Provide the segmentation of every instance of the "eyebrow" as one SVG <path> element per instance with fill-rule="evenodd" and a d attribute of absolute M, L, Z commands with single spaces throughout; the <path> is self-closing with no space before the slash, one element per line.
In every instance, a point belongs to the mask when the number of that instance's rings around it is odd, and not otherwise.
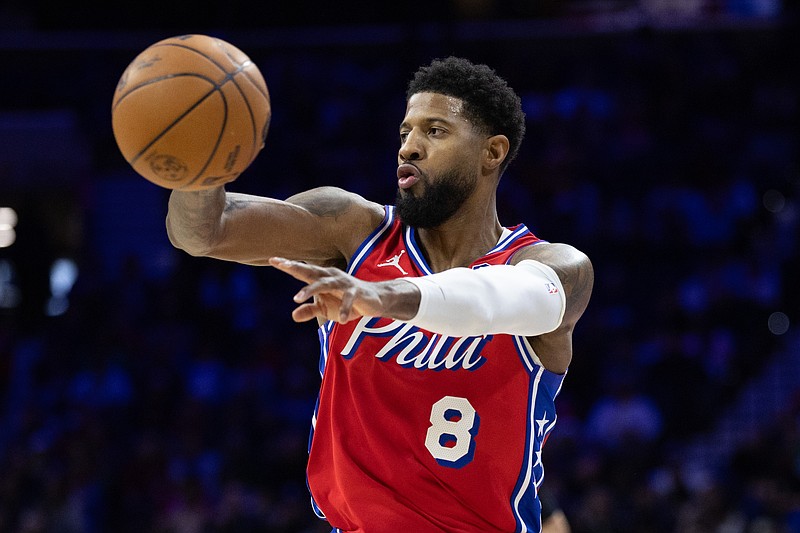
<path fill-rule="evenodd" d="M 421 119 L 422 125 L 430 125 L 434 123 L 441 123 L 445 125 L 452 125 L 453 121 L 438 116 L 428 117 Z M 399 126 L 399 129 L 410 127 L 407 121 L 403 121 Z"/>

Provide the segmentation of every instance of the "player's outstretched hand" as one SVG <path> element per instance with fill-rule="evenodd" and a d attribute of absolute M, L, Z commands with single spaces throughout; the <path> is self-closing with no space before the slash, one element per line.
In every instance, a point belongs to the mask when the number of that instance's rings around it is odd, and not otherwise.
<path fill-rule="evenodd" d="M 361 316 L 388 317 L 403 319 L 410 319 L 415 314 L 419 304 L 419 291 L 413 284 L 399 280 L 376 282 L 366 282 L 333 267 L 323 267 L 273 256 L 269 261 L 270 265 L 307 284 L 294 297 L 294 301 L 300 305 L 291 313 L 295 322 L 303 322 L 317 318 L 345 323 Z M 306 302 L 310 298 L 314 299 L 310 302 Z"/>

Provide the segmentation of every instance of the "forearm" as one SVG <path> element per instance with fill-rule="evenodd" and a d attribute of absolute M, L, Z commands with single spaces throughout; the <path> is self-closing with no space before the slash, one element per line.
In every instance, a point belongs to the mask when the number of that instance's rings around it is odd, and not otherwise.
<path fill-rule="evenodd" d="M 222 218 L 226 203 L 226 194 L 224 188 L 220 187 L 214 189 L 189 192 L 173 190 L 169 197 L 168 210 L 166 222 L 167 232 L 170 242 L 176 247 L 196 256 L 207 255 L 211 250 L 218 237 L 221 230 Z"/>
<path fill-rule="evenodd" d="M 433 332 L 455 337 L 503 333 L 531 336 L 550 332 L 558 328 L 563 319 L 566 301 L 562 284 L 552 268 L 533 260 L 524 260 L 515 266 L 495 265 L 478 269 L 456 268 L 431 275 L 374 282 L 364 281 L 335 268 L 312 265 L 273 256 L 268 263 L 308 284 L 293 297 L 300 306 L 292 312 L 295 321 L 306 321 L 316 317 L 343 323 L 363 316 L 393 318 Z"/>

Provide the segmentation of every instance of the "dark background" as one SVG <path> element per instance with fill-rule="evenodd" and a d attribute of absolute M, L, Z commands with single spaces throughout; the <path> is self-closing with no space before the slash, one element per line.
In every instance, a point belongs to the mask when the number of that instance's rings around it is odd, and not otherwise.
<path fill-rule="evenodd" d="M 398 122 L 403 118 L 405 85 L 418 66 L 445 55 L 462 55 L 494 67 L 521 95 L 529 127 L 520 155 L 501 180 L 498 200 L 502 224 L 524 223 L 545 240 L 571 243 L 591 256 L 597 275 L 594 297 L 575 334 L 575 358 L 557 404 L 560 419 L 545 451 L 546 486 L 558 497 L 576 532 L 800 532 L 800 287 L 798 126 L 799 112 L 797 3 L 772 0 L 474 1 L 385 3 L 307 2 L 291 6 L 233 0 L 202 7 L 186 1 L 109 3 L 93 7 L 56 2 L 0 3 L 0 458 L 0 532 L 329 532 L 311 513 L 304 477 L 307 437 L 319 382 L 316 329 L 289 320 L 296 283 L 271 270 L 191 257 L 170 247 L 163 227 L 168 193 L 134 174 L 117 150 L 111 130 L 111 96 L 121 72 L 140 51 L 157 40 L 184 33 L 208 33 L 243 49 L 259 66 L 272 94 L 273 118 L 265 149 L 230 190 L 282 198 L 316 185 L 338 185 L 387 204 L 394 198 Z"/>

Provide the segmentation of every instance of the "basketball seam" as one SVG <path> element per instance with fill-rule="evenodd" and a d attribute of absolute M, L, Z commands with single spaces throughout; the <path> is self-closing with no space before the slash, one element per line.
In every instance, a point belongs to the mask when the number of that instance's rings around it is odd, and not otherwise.
<path fill-rule="evenodd" d="M 261 133 L 257 131 L 256 121 L 252 106 L 239 83 L 235 78 L 240 73 L 244 75 L 262 96 L 268 97 L 245 70 L 248 66 L 255 65 L 249 58 L 240 65 L 224 46 L 220 48 L 222 52 L 236 68 L 233 72 L 229 72 L 217 61 L 202 51 L 183 43 L 165 42 L 155 46 L 172 46 L 191 50 L 208 61 L 226 74 L 226 78 L 221 82 L 215 85 L 215 90 L 219 91 L 225 104 L 225 120 L 216 144 L 205 164 L 197 175 L 183 186 L 189 186 L 195 183 L 205 171 L 215 156 L 227 123 L 227 100 L 224 94 L 220 89 L 226 82 L 231 81 L 244 101 L 247 108 L 250 121 L 252 140 L 250 151 L 249 166 L 258 154 L 258 143 L 261 138 Z"/>
<path fill-rule="evenodd" d="M 222 122 L 222 126 L 217 137 L 214 147 L 205 163 L 196 176 L 195 176 L 182 187 L 189 186 L 197 182 L 206 170 L 215 156 L 220 145 L 227 125 L 228 117 L 228 102 L 225 93 L 221 90 L 222 86 L 231 81 L 238 91 L 247 106 L 252 132 L 252 136 L 255 140 L 255 117 L 253 116 L 252 109 L 249 102 L 234 79 L 235 76 L 240 73 L 242 67 L 238 67 L 236 71 L 232 73 L 223 70 L 226 74 L 225 80 L 215 85 L 215 91 L 219 92 L 224 104 L 224 117 Z"/>
<path fill-rule="evenodd" d="M 183 112 L 157 135 L 138 153 L 131 159 L 130 164 L 134 164 L 144 154 L 159 140 L 171 130 L 176 125 L 201 104 L 208 99 L 211 95 L 219 90 L 219 86 L 212 80 L 204 76 L 195 74 L 186 74 L 186 76 L 199 78 L 211 83 L 212 87 L 207 93 L 196 101 L 187 109 Z M 223 99 L 224 107 L 223 131 L 227 120 L 227 103 L 222 92 L 219 92 Z M 219 136 L 217 142 L 211 157 L 212 159 L 219 144 Z M 178 76 L 172 75 L 163 79 L 167 79 Z M 208 160 L 203 168 L 204 169 L 208 166 Z M 147 86 L 144 83 L 141 87 Z"/>
<path fill-rule="evenodd" d="M 246 104 L 250 118 L 252 136 L 251 155 L 245 168 L 253 163 L 259 152 L 258 143 L 264 141 L 262 132 L 258 131 L 254 112 L 250 102 L 239 83 L 234 77 L 241 73 L 250 83 L 265 99 L 269 100 L 269 96 L 265 86 L 264 92 L 246 69 L 251 65 L 257 69 L 255 64 L 249 59 L 240 65 L 241 66 L 239 70 L 232 78 L 233 83 Z M 223 53 L 229 58 L 232 63 L 236 64 L 236 62 L 227 49 L 223 49 Z M 268 119 L 265 128 L 269 121 Z"/>

